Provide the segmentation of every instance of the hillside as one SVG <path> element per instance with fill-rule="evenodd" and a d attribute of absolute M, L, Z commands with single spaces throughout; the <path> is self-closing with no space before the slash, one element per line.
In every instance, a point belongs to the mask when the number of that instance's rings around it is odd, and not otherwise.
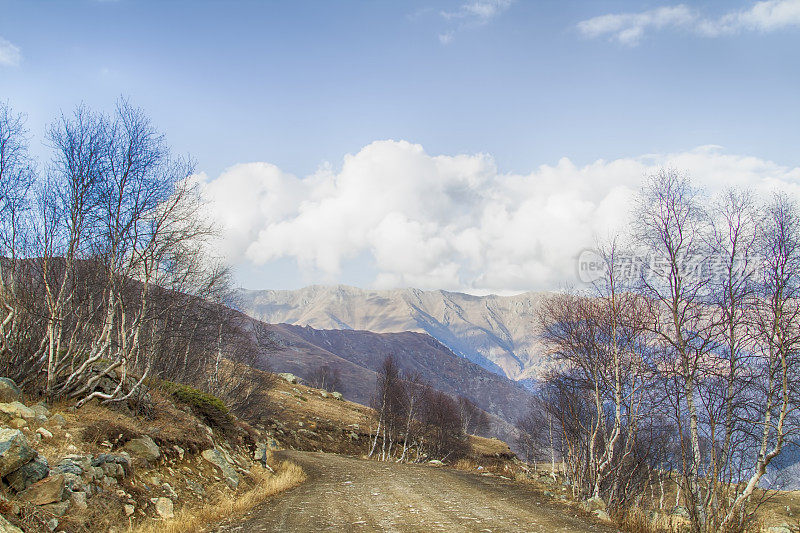
<path fill-rule="evenodd" d="M 294 291 L 262 290 L 240 290 L 237 295 L 237 306 L 241 311 L 265 322 L 310 326 L 317 329 L 366 330 L 378 333 L 424 332 L 439 341 L 455 353 L 494 372 L 505 375 L 514 380 L 536 379 L 544 370 L 542 349 L 537 340 L 536 311 L 543 294 L 530 292 L 514 296 L 491 295 L 479 297 L 461 293 L 410 289 L 376 291 L 340 286 L 313 286 Z"/>
<path fill-rule="evenodd" d="M 445 346 L 426 334 L 410 332 L 388 333 L 348 330 L 319 330 L 309 327 L 279 324 L 267 326 L 277 346 L 261 355 L 262 367 L 278 372 L 291 372 L 306 380 L 317 367 L 327 365 L 339 371 L 343 382 L 342 392 L 346 398 L 367 406 L 374 392 L 377 371 L 386 356 L 393 355 L 401 370 L 408 373 L 417 372 L 431 386 L 454 397 L 465 396 L 491 415 L 494 435 L 513 443 L 515 434 L 514 423 L 527 410 L 531 397 L 530 392 L 508 379 L 490 372 L 478 365 L 457 356 Z"/>

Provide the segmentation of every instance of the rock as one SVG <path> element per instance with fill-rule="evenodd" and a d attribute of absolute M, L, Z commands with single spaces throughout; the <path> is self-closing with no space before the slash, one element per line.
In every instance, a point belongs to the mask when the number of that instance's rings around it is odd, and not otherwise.
<path fill-rule="evenodd" d="M 332 392 L 331 395 L 334 399 L 338 400 L 342 400 L 343 398 L 342 394 L 339 392 Z"/>
<path fill-rule="evenodd" d="M 1 515 L 0 516 L 0 533 L 24 533 L 21 529 L 17 527 L 12 524 Z M 1 379 L 6 379 L 5 377 Z"/>
<path fill-rule="evenodd" d="M 23 491 L 35 483 L 43 479 L 49 475 L 50 471 L 47 461 L 44 457 L 39 456 L 6 476 L 7 483 L 17 492 Z"/>
<path fill-rule="evenodd" d="M 174 517 L 174 505 L 172 500 L 168 498 L 164 497 L 158 497 L 155 502 L 155 506 L 157 514 L 163 519 L 170 519 Z"/>
<path fill-rule="evenodd" d="M 63 457 L 54 468 L 53 470 L 65 474 L 69 473 L 74 475 L 81 476 L 91 469 L 92 456 L 82 455 L 76 455 L 72 454 Z"/>
<path fill-rule="evenodd" d="M 54 531 L 58 528 L 59 522 L 57 518 L 51 518 L 51 519 L 47 521 L 47 526 L 50 531 Z"/>
<path fill-rule="evenodd" d="M 205 490 L 203 486 L 187 478 L 185 481 L 187 486 L 192 492 L 201 497 L 205 495 Z"/>
<path fill-rule="evenodd" d="M 434 459 L 434 460 L 427 461 L 429 465 L 438 466 L 443 466 L 444 464 L 442 461 Z"/>
<path fill-rule="evenodd" d="M 36 431 L 36 433 L 40 435 L 43 439 L 48 440 L 53 438 L 53 434 L 48 430 L 42 427 L 39 427 Z"/>
<path fill-rule="evenodd" d="M 31 419 L 35 418 L 36 414 L 34 411 L 18 401 L 14 401 L 6 403 L 0 403 L 0 412 L 10 418 L 20 418 Z"/>
<path fill-rule="evenodd" d="M 9 426 L 15 429 L 20 429 L 25 428 L 28 426 L 27 422 L 23 419 L 19 418 L 14 418 L 9 422 Z"/>
<path fill-rule="evenodd" d="M 22 401 L 22 391 L 12 379 L 4 377 L 0 377 L 0 402 L 4 403 L 18 401 Z"/>
<path fill-rule="evenodd" d="M 606 511 L 607 507 L 604 501 L 599 497 L 593 497 L 584 501 L 581 505 L 586 511 L 593 512 L 599 510 Z"/>
<path fill-rule="evenodd" d="M 593 511 L 593 515 L 597 518 L 603 521 L 610 522 L 611 522 L 611 518 L 607 511 L 598 509 L 598 510 Z"/>
<path fill-rule="evenodd" d="M 230 488 L 235 490 L 238 487 L 239 479 L 238 475 L 231 464 L 232 462 L 225 452 L 218 447 L 205 450 L 200 454 L 204 459 L 218 468 L 222 474 L 226 483 Z"/>
<path fill-rule="evenodd" d="M 134 513 L 135 509 L 134 505 L 130 504 L 125 504 L 123 507 L 124 512 L 126 516 L 130 516 Z"/>
<path fill-rule="evenodd" d="M 68 511 L 70 506 L 70 502 L 68 501 L 57 502 L 41 506 L 41 509 L 53 515 L 58 516 L 63 516 Z"/>
<path fill-rule="evenodd" d="M 36 457 L 36 453 L 28 444 L 24 436 L 20 430 L 4 428 L 0 430 L 0 477 L 4 477 L 14 471 L 21 467 Z"/>
<path fill-rule="evenodd" d="M 37 417 L 41 416 L 46 418 L 50 416 L 51 414 L 49 410 L 44 402 L 39 402 L 31 407 Z"/>
<path fill-rule="evenodd" d="M 177 494 L 169 483 L 163 483 L 161 487 L 162 487 L 162 490 L 166 493 L 169 498 L 174 499 L 178 499 L 178 495 Z"/>
<path fill-rule="evenodd" d="M 66 420 L 62 415 L 58 414 L 57 414 L 49 418 L 49 424 L 53 426 L 58 428 L 62 427 L 66 424 Z"/>
<path fill-rule="evenodd" d="M 279 373 L 278 376 L 288 382 L 292 384 L 294 384 L 298 383 L 298 377 L 291 373 Z"/>
<path fill-rule="evenodd" d="M 60 502 L 64 499 L 65 487 L 65 479 L 63 474 L 56 474 L 58 475 L 48 477 L 32 485 L 20 493 L 20 497 L 36 505 L 43 505 Z"/>
<path fill-rule="evenodd" d="M 70 499 L 71 504 L 77 509 L 84 510 L 88 508 L 87 500 L 87 496 L 86 492 L 80 491 L 76 491 L 71 494 Z"/>
<path fill-rule="evenodd" d="M 765 529 L 765 533 L 793 533 L 793 529 L 789 526 L 785 524 L 777 525 L 768 527 Z"/>
<path fill-rule="evenodd" d="M 324 390 L 321 390 L 320 392 L 320 396 L 323 398 L 328 398 L 329 396 L 328 392 Z"/>
<path fill-rule="evenodd" d="M 149 463 L 158 460 L 161 456 L 161 450 L 149 436 L 144 436 L 140 438 L 130 440 L 124 447 L 130 453 L 143 459 Z"/>

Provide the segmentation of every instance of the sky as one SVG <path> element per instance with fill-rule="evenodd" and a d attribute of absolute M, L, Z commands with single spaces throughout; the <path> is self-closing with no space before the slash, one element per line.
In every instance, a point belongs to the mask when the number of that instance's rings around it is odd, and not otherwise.
<path fill-rule="evenodd" d="M 194 157 L 209 212 L 223 236 L 216 249 L 233 265 L 237 284 L 250 288 L 292 289 L 315 283 L 338 283 L 377 288 L 407 287 L 503 293 L 556 288 L 575 277 L 575 259 L 581 250 L 626 223 L 629 203 L 643 176 L 664 165 L 686 171 L 711 194 L 730 184 L 765 191 L 776 188 L 800 191 L 800 0 L 678 2 L 470 0 L 404 2 L 386 1 L 334 2 L 67 0 L 57 2 L 0 0 L 0 98 L 27 115 L 35 155 L 48 158 L 42 139 L 47 124 L 81 103 L 108 110 L 121 95 L 145 110 L 176 152 Z"/>

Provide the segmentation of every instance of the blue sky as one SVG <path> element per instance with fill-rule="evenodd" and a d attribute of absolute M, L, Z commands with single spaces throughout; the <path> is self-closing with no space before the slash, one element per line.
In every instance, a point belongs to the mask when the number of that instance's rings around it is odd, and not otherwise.
<path fill-rule="evenodd" d="M 414 252 L 429 260 L 401 269 L 390 266 L 398 258 L 383 257 L 376 239 L 359 233 L 333 251 L 324 243 L 306 242 L 311 252 L 286 245 L 253 245 L 260 239 L 289 239 L 280 231 L 310 232 L 334 219 L 346 234 L 352 227 L 339 209 L 302 222 L 310 201 L 340 205 L 347 194 L 329 191 L 345 182 L 357 187 L 383 179 L 420 152 L 401 143 L 418 147 L 435 168 L 442 157 L 460 169 L 459 156 L 475 163 L 456 178 L 410 166 L 409 170 L 437 183 L 450 200 L 453 186 L 485 199 L 509 194 L 508 183 L 516 179 L 528 185 L 532 200 L 552 201 L 552 191 L 542 189 L 549 171 L 566 173 L 554 182 L 573 183 L 577 215 L 594 228 L 602 201 L 620 187 L 635 189 L 633 179 L 619 169 L 609 178 L 614 161 L 640 165 L 630 173 L 695 153 L 700 180 L 724 180 L 720 160 L 739 168 L 742 160 L 759 162 L 743 183 L 795 182 L 800 160 L 800 2 L 793 0 L 702 2 L 543 1 L 475 0 L 433 2 L 81 1 L 44 2 L 0 0 L 0 98 L 28 115 L 28 126 L 39 140 L 45 124 L 80 102 L 106 109 L 122 94 L 144 108 L 165 133 L 176 152 L 193 154 L 214 198 L 213 183 L 242 182 L 243 163 L 264 162 L 280 176 L 252 175 L 241 194 L 258 190 L 263 200 L 255 211 L 290 200 L 274 191 L 294 189 L 293 206 L 278 217 L 266 212 L 240 223 L 238 234 L 249 236 L 235 249 L 223 247 L 246 286 L 293 287 L 312 282 L 344 282 L 373 286 L 414 285 L 481 291 L 511 291 L 552 286 L 563 266 L 534 234 L 527 257 L 508 258 L 508 266 L 492 269 L 485 257 L 504 252 L 485 247 L 497 234 L 488 232 L 489 200 L 473 205 L 472 221 L 458 221 L 394 203 L 371 220 L 371 226 L 385 222 L 399 242 L 444 237 L 448 241 Z M 346 171 L 346 153 L 354 162 L 371 157 L 363 180 Z M 455 251 L 453 243 L 474 229 L 483 235 Z M 510 221 L 531 205 L 501 204 Z M 237 215 L 216 209 L 222 224 Z M 371 151 L 366 148 L 390 140 L 398 142 Z M 408 197 L 426 193 L 424 181 Z M 601 159 L 604 171 L 592 172 Z"/>

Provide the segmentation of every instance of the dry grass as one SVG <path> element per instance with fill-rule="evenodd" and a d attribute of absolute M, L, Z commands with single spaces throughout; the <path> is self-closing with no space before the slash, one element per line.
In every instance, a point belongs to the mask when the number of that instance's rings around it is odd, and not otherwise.
<path fill-rule="evenodd" d="M 224 519 L 242 515 L 271 496 L 300 484 L 307 478 L 301 468 L 292 462 L 282 462 L 274 475 L 259 466 L 254 467 L 250 472 L 256 481 L 256 486 L 244 494 L 226 496 L 217 502 L 198 508 L 184 508 L 177 512 L 173 519 L 143 524 L 129 529 L 129 533 L 186 533 L 202 531 L 206 527 Z"/>

